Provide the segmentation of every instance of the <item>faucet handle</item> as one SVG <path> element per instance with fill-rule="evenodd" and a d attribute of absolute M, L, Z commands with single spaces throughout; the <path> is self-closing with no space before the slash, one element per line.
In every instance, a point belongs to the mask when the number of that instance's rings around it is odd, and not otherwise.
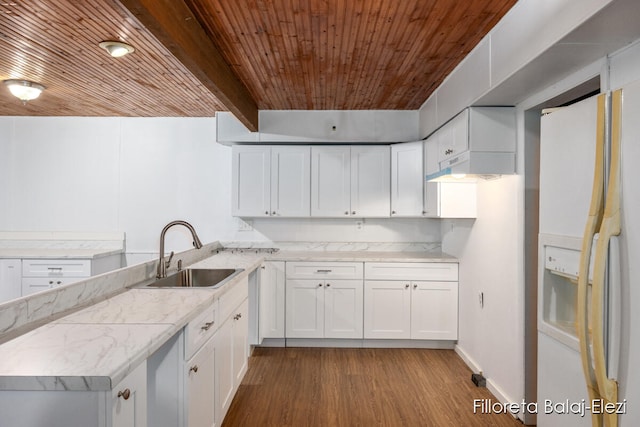
<path fill-rule="evenodd" d="M 166 262 L 165 260 L 165 268 L 168 268 L 170 265 L 172 259 L 174 255 L 174 251 L 171 251 L 170 256 L 169 254 L 169 258 Z"/>

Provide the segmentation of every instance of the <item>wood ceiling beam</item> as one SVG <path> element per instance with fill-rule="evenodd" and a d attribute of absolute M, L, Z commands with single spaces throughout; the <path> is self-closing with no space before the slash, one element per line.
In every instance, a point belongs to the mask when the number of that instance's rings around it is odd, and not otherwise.
<path fill-rule="evenodd" d="M 258 131 L 258 109 L 256 103 L 245 86 L 233 72 L 196 18 L 183 0 L 120 0 L 121 4 L 127 8 L 139 21 L 150 32 L 209 90 L 218 98 L 220 102 L 244 124 L 250 131 Z"/>

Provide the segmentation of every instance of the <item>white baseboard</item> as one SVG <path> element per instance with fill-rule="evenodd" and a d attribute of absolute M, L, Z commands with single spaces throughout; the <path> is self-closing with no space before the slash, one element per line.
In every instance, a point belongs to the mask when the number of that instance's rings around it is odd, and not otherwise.
<path fill-rule="evenodd" d="M 465 350 L 457 343 L 454 349 L 455 351 L 472 371 L 474 373 L 478 373 L 482 374 L 482 370 L 477 362 L 471 358 Z"/>

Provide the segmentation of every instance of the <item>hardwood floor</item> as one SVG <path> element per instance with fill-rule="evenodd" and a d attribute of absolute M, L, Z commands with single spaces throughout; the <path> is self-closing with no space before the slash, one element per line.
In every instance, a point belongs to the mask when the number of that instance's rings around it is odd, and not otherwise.
<path fill-rule="evenodd" d="M 304 348 L 256 348 L 250 360 L 249 369 L 226 416 L 223 427 L 246 426 L 439 426 L 523 426 L 509 414 L 474 414 L 474 399 L 495 399 L 486 388 L 478 388 L 471 382 L 471 372 L 453 350 Z"/>

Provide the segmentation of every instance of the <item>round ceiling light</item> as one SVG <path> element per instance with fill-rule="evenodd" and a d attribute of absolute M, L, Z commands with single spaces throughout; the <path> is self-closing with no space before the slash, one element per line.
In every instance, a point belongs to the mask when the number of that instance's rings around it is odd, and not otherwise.
<path fill-rule="evenodd" d="M 126 55 L 135 51 L 133 47 L 125 43 L 116 41 L 104 41 L 99 43 L 99 46 L 104 49 L 108 52 L 110 56 L 115 57 L 121 57 Z"/>
<path fill-rule="evenodd" d="M 9 80 L 4 80 L 3 83 L 8 86 L 9 89 L 12 94 L 24 102 L 30 101 L 37 98 L 45 88 L 43 85 L 33 82 L 27 80 L 11 79 Z"/>

